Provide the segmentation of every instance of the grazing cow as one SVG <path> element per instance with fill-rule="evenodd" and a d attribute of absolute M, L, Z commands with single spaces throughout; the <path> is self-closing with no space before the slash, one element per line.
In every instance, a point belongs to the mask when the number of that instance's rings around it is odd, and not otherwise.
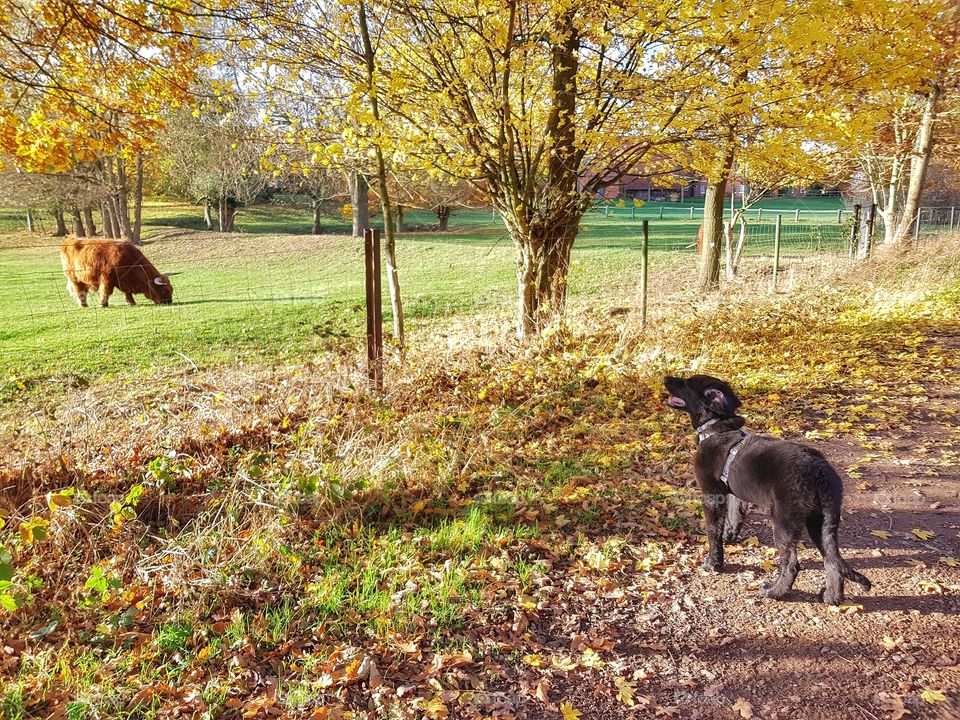
<path fill-rule="evenodd" d="M 119 289 L 123 294 L 127 304 L 134 305 L 134 293 L 145 295 L 156 304 L 172 304 L 173 290 L 169 278 L 158 271 L 135 245 L 125 241 L 72 239 L 64 242 L 60 248 L 61 261 L 67 280 L 67 291 L 75 297 L 80 307 L 87 307 L 87 291 L 92 289 L 99 293 L 101 307 L 107 307 L 113 289 Z"/>

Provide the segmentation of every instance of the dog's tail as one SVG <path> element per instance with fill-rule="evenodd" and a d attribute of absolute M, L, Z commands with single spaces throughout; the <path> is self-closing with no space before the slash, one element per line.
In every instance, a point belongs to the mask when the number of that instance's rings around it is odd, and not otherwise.
<path fill-rule="evenodd" d="M 871 590 L 872 584 L 868 578 L 851 567 L 847 561 L 840 556 L 838 539 L 839 513 L 825 512 L 822 527 L 823 554 L 826 561 L 831 562 L 838 568 L 843 577 L 860 585 L 866 590 Z"/>

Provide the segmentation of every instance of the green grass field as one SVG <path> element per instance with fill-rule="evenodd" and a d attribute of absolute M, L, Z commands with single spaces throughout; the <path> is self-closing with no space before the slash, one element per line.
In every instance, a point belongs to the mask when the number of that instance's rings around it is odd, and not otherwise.
<path fill-rule="evenodd" d="M 79 308 L 67 293 L 57 251 L 58 240 L 46 234 L 24 232 L 22 212 L 0 211 L 0 366 L 6 379 L 2 395 L 7 399 L 29 387 L 64 382 L 79 383 L 155 365 L 207 366 L 225 362 L 313 360 L 345 337 L 361 337 L 363 322 L 363 263 L 361 242 L 348 236 L 344 219 L 327 218 L 328 236 L 309 236 L 310 220 L 307 209 L 275 205 L 245 208 L 237 220 L 238 234 L 224 235 L 202 231 L 202 214 L 196 206 L 156 201 L 145 206 L 145 254 L 164 272 L 174 273 L 175 305 L 155 306 L 144 299 L 130 309 L 116 293 L 108 310 Z M 453 217 L 449 232 L 406 232 L 398 238 L 398 258 L 405 307 L 411 327 L 434 318 L 491 311 L 511 324 L 515 299 L 514 248 L 499 222 L 486 211 L 462 211 Z M 664 218 L 659 220 L 661 204 L 653 203 L 638 209 L 599 206 L 588 213 L 574 251 L 570 290 L 573 297 L 588 297 L 603 289 L 637 287 L 642 220 L 649 220 L 653 274 L 659 265 L 692 262 L 699 220 L 697 204 L 662 203 Z M 845 227 L 835 222 L 839 200 L 799 200 L 784 198 L 760 204 L 784 211 L 784 255 L 842 247 Z M 772 252 L 772 212 L 759 223 L 751 212 L 748 251 L 754 255 Z M 429 213 L 407 213 L 406 223 L 423 227 L 432 224 Z M 798 224 L 792 211 L 799 206 L 806 214 Z"/>

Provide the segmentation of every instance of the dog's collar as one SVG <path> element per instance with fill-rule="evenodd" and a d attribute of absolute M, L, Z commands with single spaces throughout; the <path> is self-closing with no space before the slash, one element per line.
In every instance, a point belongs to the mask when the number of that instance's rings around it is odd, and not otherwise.
<path fill-rule="evenodd" d="M 750 433 L 741 429 L 740 431 L 742 438 L 729 449 L 727 456 L 720 478 L 721 483 L 729 488 L 728 476 L 733 462 L 751 435 Z"/>
<path fill-rule="evenodd" d="M 704 423 L 696 428 L 696 432 L 698 436 L 698 441 L 702 442 L 705 438 L 709 437 L 710 433 L 706 432 L 708 428 L 719 422 L 720 418 L 713 418 Z"/>

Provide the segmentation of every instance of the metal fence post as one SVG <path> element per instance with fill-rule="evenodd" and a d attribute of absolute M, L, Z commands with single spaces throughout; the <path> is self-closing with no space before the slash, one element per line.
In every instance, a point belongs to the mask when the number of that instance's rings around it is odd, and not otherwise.
<path fill-rule="evenodd" d="M 632 220 L 635 219 L 636 215 L 636 206 L 634 205 L 631 210 L 631 218 Z"/>
<path fill-rule="evenodd" d="M 799 208 L 797 208 L 795 212 L 795 222 L 799 222 L 800 220 L 800 212 L 801 212 Z"/>
<path fill-rule="evenodd" d="M 641 266 L 641 326 L 645 328 L 646 324 L 647 314 L 648 278 L 648 271 L 649 221 L 645 219 L 642 225 L 642 243 Z"/>
<path fill-rule="evenodd" d="M 861 205 L 855 204 L 853 208 L 852 227 L 849 241 L 848 256 L 852 258 L 856 257 L 859 233 L 860 233 L 861 209 Z"/>
<path fill-rule="evenodd" d="M 950 213 L 949 230 L 953 232 L 954 226 L 955 208 L 953 205 L 950 209 Z"/>
<path fill-rule="evenodd" d="M 690 208 L 690 220 L 693 220 L 694 218 L 694 208 L 692 205 Z"/>
<path fill-rule="evenodd" d="M 380 236 L 379 230 L 367 228 L 364 231 L 365 270 L 368 377 L 374 390 L 380 393 L 383 389 L 383 347 L 382 324 Z"/>
<path fill-rule="evenodd" d="M 837 222 L 838 224 L 842 224 L 842 217 L 843 209 L 839 207 L 837 214 Z"/>
<path fill-rule="evenodd" d="M 758 208 L 757 213 L 757 221 L 761 221 L 762 219 L 763 208 Z"/>
<path fill-rule="evenodd" d="M 782 214 L 778 214 L 775 221 L 774 242 L 773 275 L 772 273 L 772 292 L 776 293 L 779 270 L 781 242 Z"/>

